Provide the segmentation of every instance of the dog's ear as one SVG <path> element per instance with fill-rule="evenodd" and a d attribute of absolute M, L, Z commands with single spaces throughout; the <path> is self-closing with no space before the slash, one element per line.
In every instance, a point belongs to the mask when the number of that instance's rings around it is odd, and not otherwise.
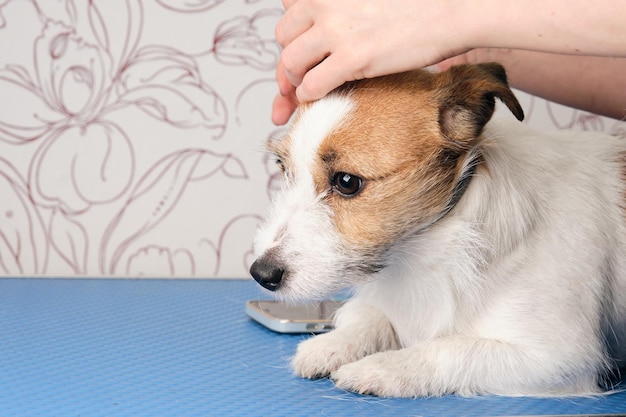
<path fill-rule="evenodd" d="M 492 117 L 495 107 L 495 97 L 500 99 L 520 121 L 524 118 L 523 110 L 508 84 L 504 68 L 498 63 L 486 63 L 484 64 L 452 66 L 449 70 L 436 75 L 435 80 L 435 88 L 439 109 L 439 121 L 442 133 L 448 138 L 459 145 L 464 147 L 470 145 L 475 138 L 479 136 L 485 125 Z"/>

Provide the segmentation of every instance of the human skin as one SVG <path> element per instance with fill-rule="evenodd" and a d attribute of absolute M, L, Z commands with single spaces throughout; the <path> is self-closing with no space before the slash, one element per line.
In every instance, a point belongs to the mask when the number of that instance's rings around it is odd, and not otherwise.
<path fill-rule="evenodd" d="M 437 64 L 438 70 L 445 70 L 451 66 L 464 63 L 499 62 L 505 67 L 510 85 L 518 89 L 560 104 L 621 120 L 626 118 L 626 58 L 614 57 L 567 55 L 520 50 L 500 49 L 476 49 Z"/>
<path fill-rule="evenodd" d="M 280 92 L 273 104 L 272 120 L 277 124 L 285 124 L 298 103 L 319 99 L 346 81 L 372 77 L 429 66 L 476 49 L 508 51 L 519 50 L 573 56 L 565 58 L 551 58 L 564 65 L 572 65 L 571 76 L 580 76 L 581 72 L 572 61 L 574 57 L 599 57 L 616 59 L 619 69 L 625 65 L 617 58 L 626 56 L 626 5 L 621 0 L 604 0 L 601 8 L 596 1 L 529 0 L 522 2 L 504 2 L 497 0 L 444 0 L 433 2 L 418 0 L 397 0 L 392 3 L 380 0 L 284 0 L 285 13 L 276 26 L 276 38 L 283 47 L 276 74 Z M 617 71 L 602 70 L 598 76 L 608 83 Z M 621 118 L 624 112 L 611 107 L 611 111 L 599 113 Z M 597 66 L 591 58 L 583 61 L 592 69 L 599 68 L 609 61 Z M 596 96 L 605 99 L 601 87 Z M 619 88 L 609 86 L 606 90 L 610 93 Z M 535 65 L 547 59 L 534 58 Z M 565 83 L 571 91 L 575 85 Z M 521 80 L 518 87 L 528 84 Z M 514 71 L 505 61 L 507 69 Z M 593 102 L 603 101 L 594 97 Z M 510 76 L 514 81 L 520 77 Z M 538 95 L 549 96 L 550 92 Z"/>

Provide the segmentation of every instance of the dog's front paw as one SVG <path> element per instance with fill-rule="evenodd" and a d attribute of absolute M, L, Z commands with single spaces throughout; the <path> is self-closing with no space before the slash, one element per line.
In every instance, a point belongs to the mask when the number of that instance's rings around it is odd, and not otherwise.
<path fill-rule="evenodd" d="M 419 382 L 424 380 L 425 375 L 416 375 L 409 358 L 403 350 L 377 353 L 366 357 L 356 362 L 343 365 L 331 374 L 331 378 L 335 383 L 337 387 L 362 394 L 373 395 L 383 397 L 416 397 L 432 395 L 424 384 Z"/>
<path fill-rule="evenodd" d="M 299 344 L 296 353 L 291 362 L 292 367 L 295 373 L 303 377 L 313 379 L 326 377 L 343 365 L 358 360 L 366 354 L 360 350 L 357 341 L 353 338 L 336 330 L 329 333 L 316 336 Z"/>

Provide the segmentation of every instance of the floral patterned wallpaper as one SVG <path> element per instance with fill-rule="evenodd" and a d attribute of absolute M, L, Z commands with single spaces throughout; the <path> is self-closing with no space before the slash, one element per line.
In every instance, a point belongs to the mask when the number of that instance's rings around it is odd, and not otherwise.
<path fill-rule="evenodd" d="M 265 212 L 277 178 L 275 167 L 262 150 L 265 138 L 284 132 L 270 123 L 270 105 L 276 91 L 273 76 L 280 50 L 273 37 L 274 25 L 282 12 L 280 0 L 0 0 L 0 249 L 0 276 L 153 277 L 247 277 L 253 234 Z M 529 122 L 540 127 L 589 129 L 612 131 L 621 127 L 615 122 L 520 94 Z"/>

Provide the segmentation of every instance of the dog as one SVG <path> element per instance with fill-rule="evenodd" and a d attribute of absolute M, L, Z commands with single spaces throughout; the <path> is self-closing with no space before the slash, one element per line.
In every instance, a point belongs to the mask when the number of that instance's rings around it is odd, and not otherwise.
<path fill-rule="evenodd" d="M 319 101 L 301 104 L 286 137 L 268 140 L 267 148 L 275 155 L 283 177 L 282 188 L 273 199 L 269 214 L 258 230 L 253 244 L 256 258 L 249 271 L 259 284 L 285 301 L 320 300 L 348 287 L 353 294 L 335 316 L 335 330 L 300 342 L 291 363 L 296 374 L 306 378 L 330 377 L 339 388 L 382 397 L 419 397 L 455 395 L 558 396 L 593 395 L 610 391 L 626 358 L 626 139 L 600 133 L 536 132 L 522 123 L 524 112 L 508 84 L 503 66 L 494 63 L 456 66 L 438 74 L 421 70 L 347 83 Z M 493 117 L 497 97 L 514 117 Z"/>

